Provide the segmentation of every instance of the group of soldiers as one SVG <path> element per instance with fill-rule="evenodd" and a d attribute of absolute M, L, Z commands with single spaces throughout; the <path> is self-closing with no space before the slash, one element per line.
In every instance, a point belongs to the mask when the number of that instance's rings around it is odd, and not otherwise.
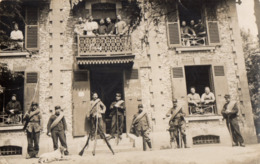
<path fill-rule="evenodd" d="M 117 21 L 115 24 L 112 22 L 110 17 L 108 17 L 105 19 L 100 19 L 99 24 L 95 21 L 94 21 L 92 16 L 90 15 L 87 20 L 80 17 L 77 24 L 75 26 L 74 32 L 78 35 L 85 35 L 89 36 L 102 35 L 115 35 L 113 34 L 119 35 L 123 35 L 126 33 L 127 29 L 127 25 L 125 21 L 123 21 L 120 15 L 117 15 Z"/>
<path fill-rule="evenodd" d="M 114 138 L 120 139 L 123 132 L 125 111 L 126 113 L 125 103 L 122 99 L 121 93 L 116 93 L 115 101 L 110 104 L 110 116 L 112 117 L 111 134 L 108 136 L 104 133 L 101 121 L 102 121 L 102 116 L 106 111 L 106 107 L 98 97 L 98 93 L 92 93 L 91 108 L 87 114 L 87 117 L 90 121 L 91 129 L 89 134 L 89 138 L 96 141 L 98 134 L 104 139 L 112 152 L 114 153 L 108 141 Z M 28 144 L 27 153 L 28 151 L 26 158 L 38 157 L 40 134 L 43 129 L 43 125 L 41 112 L 37 103 L 32 101 L 31 107 L 24 115 L 24 130 L 26 131 Z M 182 106 L 177 99 L 173 99 L 173 107 L 167 112 L 166 116 L 170 117 L 169 124 L 170 142 L 176 143 L 178 149 L 182 147 L 188 148 L 187 143 L 186 135 L 185 114 Z M 230 95 L 224 95 L 226 102 L 221 113 L 226 120 L 227 127 L 230 133 L 232 140 L 232 146 L 240 146 L 244 147 L 244 141 L 239 129 L 238 118 L 239 106 L 236 101 L 231 101 Z M 58 140 L 60 140 L 61 144 L 65 149 L 64 155 L 69 155 L 65 132 L 67 129 L 66 121 L 60 106 L 55 106 L 55 114 L 50 116 L 47 126 L 47 135 L 52 137 L 54 150 L 58 149 Z M 149 135 L 152 126 L 149 120 L 148 113 L 144 109 L 142 104 L 138 104 L 138 112 L 134 115 L 131 127 L 130 132 L 138 137 L 141 136 L 143 139 L 143 150 L 147 150 L 146 145 L 152 150 L 152 144 Z M 15 114 L 15 112 L 19 111 L 19 102 L 16 101 L 16 95 L 12 95 L 12 99 L 7 105 L 7 109 L 11 114 Z"/>

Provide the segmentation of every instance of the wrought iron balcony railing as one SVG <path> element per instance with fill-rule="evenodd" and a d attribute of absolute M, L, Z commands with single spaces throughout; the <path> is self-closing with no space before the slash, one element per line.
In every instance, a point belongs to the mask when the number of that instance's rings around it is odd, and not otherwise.
<path fill-rule="evenodd" d="M 78 55 L 81 56 L 104 56 L 123 55 L 129 54 L 132 52 L 131 37 L 130 35 L 119 36 L 117 35 L 101 35 L 97 36 L 78 36 Z"/>

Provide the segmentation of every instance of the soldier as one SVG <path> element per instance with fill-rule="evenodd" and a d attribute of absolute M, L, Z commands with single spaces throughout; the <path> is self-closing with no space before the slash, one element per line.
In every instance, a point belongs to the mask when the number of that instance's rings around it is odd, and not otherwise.
<path fill-rule="evenodd" d="M 94 135 L 96 126 L 96 121 L 98 121 L 97 123 L 99 127 L 99 128 L 103 133 L 102 120 L 102 113 L 103 115 L 106 111 L 106 107 L 103 103 L 98 97 L 98 95 L 95 91 L 92 96 L 93 99 L 92 99 L 90 103 L 91 105 L 91 109 L 89 114 L 91 123 L 91 131 L 90 133 L 92 141 L 94 139 Z M 97 118 L 98 120 L 95 119 Z"/>
<path fill-rule="evenodd" d="M 52 136 L 54 150 L 58 149 L 58 138 L 60 141 L 62 146 L 65 148 L 64 155 L 68 155 L 69 153 L 67 149 L 68 148 L 67 146 L 66 139 L 65 130 L 67 130 L 66 120 L 65 119 L 64 115 L 61 111 L 61 107 L 59 106 L 55 106 L 55 114 L 50 117 L 47 126 L 47 135 L 50 136 L 50 131 L 51 133 L 51 138 Z"/>
<path fill-rule="evenodd" d="M 151 151 L 152 149 L 151 139 L 149 137 L 149 133 L 151 130 L 151 125 L 147 114 L 144 110 L 143 112 L 143 106 L 144 105 L 140 104 L 138 106 L 138 113 L 134 115 L 130 132 L 134 134 L 138 137 L 141 135 L 143 138 L 143 150 L 146 151 L 146 142 L 148 146 L 149 147 Z"/>
<path fill-rule="evenodd" d="M 174 99 L 173 102 L 173 108 L 170 109 L 166 115 L 167 117 L 171 116 L 170 120 L 169 121 L 170 128 L 169 129 L 171 140 L 171 142 L 174 142 L 175 138 L 177 142 L 177 148 L 180 148 L 181 140 L 183 140 L 185 149 L 186 148 L 188 148 L 186 141 L 186 139 L 185 126 L 186 126 L 184 118 L 185 114 L 182 110 L 182 108 L 178 103 L 177 99 Z M 181 138 L 179 136 L 180 134 Z"/>
<path fill-rule="evenodd" d="M 13 94 L 11 99 L 6 106 L 6 113 L 10 115 L 15 115 L 20 113 L 21 111 L 21 105 L 19 101 L 17 101 L 16 96 L 16 94 Z"/>
<path fill-rule="evenodd" d="M 224 97 L 226 101 L 221 112 L 223 116 L 226 120 L 226 123 L 232 139 L 232 146 L 239 146 L 239 143 L 241 147 L 245 147 L 243 138 L 240 132 L 238 121 L 237 116 L 238 118 L 238 110 L 239 112 L 238 106 L 236 102 L 237 101 L 231 101 L 230 99 L 230 95 L 228 94 L 227 93 Z"/>
<path fill-rule="evenodd" d="M 26 159 L 32 158 L 34 157 L 38 158 L 39 146 L 40 133 L 43 129 L 43 127 L 42 116 L 39 108 L 38 107 L 38 103 L 34 102 L 32 102 L 31 107 L 25 114 L 24 116 L 24 120 L 26 120 L 25 125 L 28 125 L 24 128 L 26 128 L 27 137 L 28 145 Z"/>
<path fill-rule="evenodd" d="M 112 102 L 111 106 L 110 104 L 110 109 L 111 111 L 110 116 L 112 116 L 111 133 L 109 138 L 108 138 L 109 140 L 113 138 L 115 138 L 115 134 L 116 134 L 118 130 L 120 140 L 123 132 L 124 121 L 125 109 L 125 105 L 124 100 L 121 100 L 121 93 L 116 93 L 116 101 Z"/>

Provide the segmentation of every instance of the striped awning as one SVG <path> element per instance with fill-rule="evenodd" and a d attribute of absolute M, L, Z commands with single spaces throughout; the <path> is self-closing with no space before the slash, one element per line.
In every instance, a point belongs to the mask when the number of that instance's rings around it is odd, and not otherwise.
<path fill-rule="evenodd" d="M 107 56 L 95 57 L 91 56 L 81 57 L 77 57 L 77 64 L 80 65 L 94 65 L 111 64 L 129 64 L 134 62 L 135 55 L 124 55 L 122 56 Z"/>

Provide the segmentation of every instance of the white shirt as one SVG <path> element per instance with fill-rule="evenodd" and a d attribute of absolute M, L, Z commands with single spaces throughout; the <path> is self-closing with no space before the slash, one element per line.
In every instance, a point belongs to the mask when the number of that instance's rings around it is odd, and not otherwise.
<path fill-rule="evenodd" d="M 86 22 L 85 25 L 84 30 L 88 31 L 87 32 L 87 35 L 90 36 L 96 35 L 93 33 L 93 30 L 97 30 L 98 29 L 98 25 L 97 22 L 93 21 L 91 22 Z"/>
<path fill-rule="evenodd" d="M 13 30 L 10 35 L 10 37 L 12 40 L 16 40 L 20 39 L 23 40 L 23 33 L 19 30 L 15 31 L 17 30 Z"/>

